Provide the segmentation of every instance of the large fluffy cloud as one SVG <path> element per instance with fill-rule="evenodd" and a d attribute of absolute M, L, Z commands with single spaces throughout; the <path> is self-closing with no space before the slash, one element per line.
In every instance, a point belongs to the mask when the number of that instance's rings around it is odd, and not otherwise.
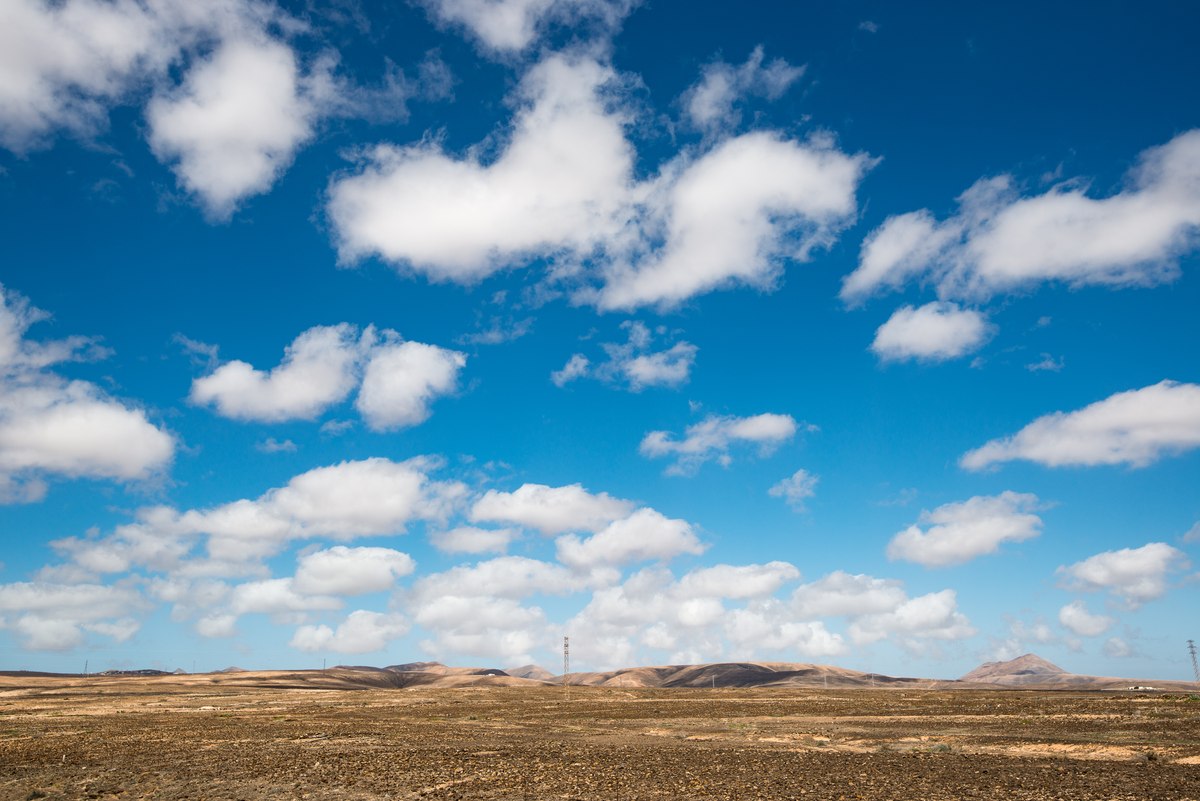
<path fill-rule="evenodd" d="M 66 379 L 47 369 L 62 362 L 90 358 L 103 353 L 92 340 L 80 337 L 40 343 L 26 338 L 27 328 L 47 315 L 29 305 L 25 299 L 0 286 L 0 502 L 39 500 L 45 493 L 44 476 L 104 478 L 126 481 L 145 479 L 162 471 L 174 456 L 175 438 L 150 422 L 144 411 L 109 397 L 99 386 L 85 381 Z"/>
<path fill-rule="evenodd" d="M 976 350 L 986 342 L 993 331 L 984 315 L 976 310 L 960 308 L 953 303 L 930 303 L 917 308 L 906 306 L 899 309 L 877 329 L 871 348 L 883 361 L 923 360 L 928 361 L 942 361 L 957 358 Z"/>
<path fill-rule="evenodd" d="M 1035 495 L 1007 491 L 997 496 L 977 496 L 963 502 L 946 504 L 921 515 L 921 522 L 929 526 L 923 530 L 916 524 L 895 535 L 886 551 L 889 558 L 915 562 L 928 567 L 941 567 L 960 564 L 983 555 L 995 553 L 1004 542 L 1019 542 L 1038 536 L 1043 521 L 1034 513 L 1040 503 Z"/>
<path fill-rule="evenodd" d="M 333 546 L 335 547 L 306 554 L 299 559 L 294 581 L 296 588 L 303 593 L 346 596 L 385 591 L 392 587 L 396 578 L 412 574 L 416 563 L 406 554 L 389 548 Z"/>
<path fill-rule="evenodd" d="M 668 474 L 687 475 L 694 473 L 701 465 L 714 458 L 725 467 L 733 461 L 729 452 L 732 446 L 745 444 L 758 445 L 760 452 L 769 453 L 780 444 L 792 438 L 797 430 L 797 423 L 790 415 L 765 413 L 748 417 L 718 416 L 712 415 L 687 428 L 683 439 L 677 439 L 668 431 L 652 431 L 645 436 L 640 445 L 640 452 L 650 458 L 672 457 L 676 460 L 667 470 Z"/>
<path fill-rule="evenodd" d="M 606 493 L 592 494 L 578 484 L 556 487 L 538 484 L 525 484 L 512 492 L 489 490 L 475 502 L 469 515 L 473 521 L 508 523 L 536 529 L 547 535 L 553 535 L 574 531 L 598 531 L 614 521 L 625 517 L 635 508 L 631 502 L 613 497 Z"/>
<path fill-rule="evenodd" d="M 842 297 L 853 303 L 881 290 L 898 288 L 912 279 L 932 282 L 941 297 L 981 298 L 1046 281 L 1060 281 L 1072 285 L 1100 284 L 1113 286 L 1144 285 L 1170 280 L 1178 273 L 1178 259 L 1195 248 L 1200 221 L 1200 130 L 1192 130 L 1142 153 L 1123 190 L 1099 199 L 1089 196 L 1086 184 L 1067 182 L 1042 195 L 1020 197 L 1010 176 L 980 180 L 959 198 L 959 214 L 939 222 L 927 209 L 890 218 L 864 242 L 859 267 L 843 282 Z"/>
<path fill-rule="evenodd" d="M 1100 553 L 1068 566 L 1059 567 L 1059 572 L 1071 587 L 1086 590 L 1105 590 L 1133 607 L 1160 597 L 1167 591 L 1167 577 L 1170 572 L 1184 569 L 1188 563 L 1183 553 L 1167 544 L 1156 542 L 1137 548 L 1128 548 Z"/>
<path fill-rule="evenodd" d="M 1049 467 L 1124 464 L 1134 467 L 1146 466 L 1165 456 L 1200 447 L 1200 385 L 1164 381 L 1141 389 L 1121 392 L 1074 412 L 1058 412 L 1038 418 L 1014 435 L 992 441 L 962 456 L 961 463 L 966 469 L 977 470 L 999 463 L 1016 460 L 1032 461 Z"/>
<path fill-rule="evenodd" d="M 625 564 L 652 559 L 667 560 L 683 554 L 701 554 L 704 549 L 689 523 L 678 519 L 670 519 L 653 509 L 643 507 L 622 520 L 615 521 L 593 535 L 582 540 L 575 535 L 564 535 L 556 541 L 558 557 L 563 563 L 580 570 L 588 570 L 598 567 Z"/>
<path fill-rule="evenodd" d="M 139 625 L 130 615 L 146 606 L 141 596 L 130 586 L 109 586 L 87 583 L 18 582 L 0 585 L 0 628 L 10 628 L 21 636 L 27 649 L 49 651 L 68 650 L 81 644 L 89 631 L 123 642 L 138 630 Z M 8 621 L 3 613 L 16 614 Z"/>
<path fill-rule="evenodd" d="M 634 179 L 634 151 L 624 132 L 632 113 L 621 105 L 621 81 L 610 67 L 591 58 L 550 55 L 526 72 L 515 97 L 518 110 L 506 145 L 493 160 L 485 161 L 474 151 L 459 159 L 433 141 L 407 147 L 380 146 L 371 151 L 356 173 L 333 180 L 327 207 L 335 229 L 341 258 L 350 261 L 373 255 L 436 280 L 471 282 L 539 256 L 556 260 L 560 273 L 585 285 L 575 298 L 607 309 L 675 305 L 695 295 L 733 284 L 768 286 L 778 277 L 784 258 L 805 259 L 816 248 L 828 245 L 854 217 L 856 187 L 871 160 L 843 153 L 825 138 L 801 143 L 764 130 L 720 140 L 702 154 L 683 153 L 645 182 Z"/>
<path fill-rule="evenodd" d="M 304 652 L 329 652 L 355 654 L 375 652 L 383 650 L 389 642 L 407 633 L 410 627 L 407 620 L 402 615 L 380 613 L 367 610 L 356 610 L 334 629 L 326 625 L 305 625 L 298 628 L 290 642 L 291 647 Z"/>
<path fill-rule="evenodd" d="M 1088 611 L 1086 604 L 1082 601 L 1074 601 L 1060 608 L 1058 618 L 1060 623 L 1073 633 L 1079 636 L 1094 637 L 1102 634 L 1112 627 L 1114 622 L 1112 618 L 1104 615 L 1095 615 Z"/>
<path fill-rule="evenodd" d="M 382 345 L 375 348 L 367 361 L 359 394 L 355 405 L 371 429 L 383 431 L 416 425 L 429 418 L 431 402 L 438 397 L 455 391 L 459 373 L 466 363 L 465 354 L 433 345 L 411 341 Z"/>
<path fill-rule="evenodd" d="M 360 334 L 358 327 L 344 323 L 334 326 L 316 326 L 300 334 L 287 348 L 280 364 L 266 372 L 238 359 L 219 365 L 209 374 L 193 380 L 190 398 L 193 403 L 214 406 L 219 414 L 236 419 L 269 422 L 315 418 L 350 395 L 356 385 L 360 387 L 355 406 L 373 430 L 391 430 L 421 423 L 429 417 L 431 403 L 437 397 L 454 391 L 467 357 L 462 353 L 428 344 L 402 340 L 397 333 L 388 329 L 378 333 L 372 325 Z"/>
<path fill-rule="evenodd" d="M 182 186 L 200 196 L 213 216 L 227 218 L 242 198 L 266 191 L 291 162 L 298 147 L 312 136 L 314 125 L 334 91 L 326 63 L 314 75 L 301 75 L 295 53 L 284 43 L 259 37 L 225 42 L 211 57 L 195 65 L 177 90 L 154 98 L 146 109 L 150 143 L 157 157 L 173 164 Z"/>

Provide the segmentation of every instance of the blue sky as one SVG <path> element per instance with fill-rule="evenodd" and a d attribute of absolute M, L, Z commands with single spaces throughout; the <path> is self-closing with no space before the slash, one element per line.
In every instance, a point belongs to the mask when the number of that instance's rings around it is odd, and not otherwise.
<path fill-rule="evenodd" d="M 1188 37 L 1200 12 L 1177 3 L 906 4 L 724 4 L 604 0 L 425 0 L 408 4 L 223 1 L 202 11 L 177 0 L 5 0 L 0 15 L 0 202 L 3 206 L 0 421 L 0 664 L 14 669 L 270 667 L 436 660 L 458 664 L 554 664 L 567 632 L 578 669 L 737 659 L 825 662 L 897 674 L 954 677 L 983 661 L 1034 651 L 1078 673 L 1187 679 L 1200 554 L 1200 281 L 1200 123 L 1193 86 L 1200 59 Z"/>

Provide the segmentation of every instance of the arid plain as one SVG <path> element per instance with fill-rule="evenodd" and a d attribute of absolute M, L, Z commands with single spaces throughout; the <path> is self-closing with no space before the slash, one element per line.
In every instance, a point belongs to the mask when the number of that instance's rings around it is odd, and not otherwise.
<path fill-rule="evenodd" d="M 1200 799 L 1200 695 L 1177 691 L 942 688 L 940 684 L 846 685 L 852 677 L 809 676 L 804 682 L 763 687 L 704 687 L 556 686 L 507 676 L 468 674 L 427 683 L 395 681 L 383 687 L 382 671 L 335 670 L 181 676 L 60 678 L 12 675 L 0 677 L 0 797 L 7 799 L 519 799 L 1124 799 Z"/>

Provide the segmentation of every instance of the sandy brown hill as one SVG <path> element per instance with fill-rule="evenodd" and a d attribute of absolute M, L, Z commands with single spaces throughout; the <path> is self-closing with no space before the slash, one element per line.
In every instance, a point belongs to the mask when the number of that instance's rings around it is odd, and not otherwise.
<path fill-rule="evenodd" d="M 895 677 L 860 672 L 826 665 L 782 663 L 739 662 L 630 668 L 606 672 L 574 673 L 568 677 L 570 684 L 592 686 L 659 688 L 706 687 L 763 687 L 780 686 L 815 687 L 899 687 L 928 688 L 949 684 L 935 680 Z M 557 677 L 551 681 L 559 682 L 562 677 Z"/>
<path fill-rule="evenodd" d="M 547 681 L 554 678 L 554 674 L 539 665 L 532 664 L 511 668 L 506 668 L 504 671 L 507 675 L 519 678 L 533 679 L 543 681 Z"/>
<path fill-rule="evenodd" d="M 985 663 L 961 677 L 961 681 L 1006 685 L 1010 686 L 1043 682 L 1059 677 L 1072 676 L 1064 670 L 1031 652 L 1011 660 Z"/>
<path fill-rule="evenodd" d="M 1193 682 L 1137 679 L 1094 676 L 1070 673 L 1034 654 L 1026 654 L 1013 660 L 985 663 L 963 676 L 960 681 L 967 684 L 1000 686 L 1018 689 L 1105 690 L 1118 690 L 1136 688 L 1149 688 L 1174 691 L 1195 692 L 1200 686 Z"/>

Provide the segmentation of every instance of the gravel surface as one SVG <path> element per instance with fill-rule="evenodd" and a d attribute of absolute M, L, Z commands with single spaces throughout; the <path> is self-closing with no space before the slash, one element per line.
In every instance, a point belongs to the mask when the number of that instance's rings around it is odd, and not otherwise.
<path fill-rule="evenodd" d="M 622 690 L 591 688 L 518 688 L 333 691 L 206 687 L 201 676 L 188 684 L 129 678 L 88 685 L 44 679 L 0 682 L 0 799 L 412 799 L 816 799 L 1130 799 L 1200 799 L 1200 701 L 1181 694 L 938 691 Z"/>

